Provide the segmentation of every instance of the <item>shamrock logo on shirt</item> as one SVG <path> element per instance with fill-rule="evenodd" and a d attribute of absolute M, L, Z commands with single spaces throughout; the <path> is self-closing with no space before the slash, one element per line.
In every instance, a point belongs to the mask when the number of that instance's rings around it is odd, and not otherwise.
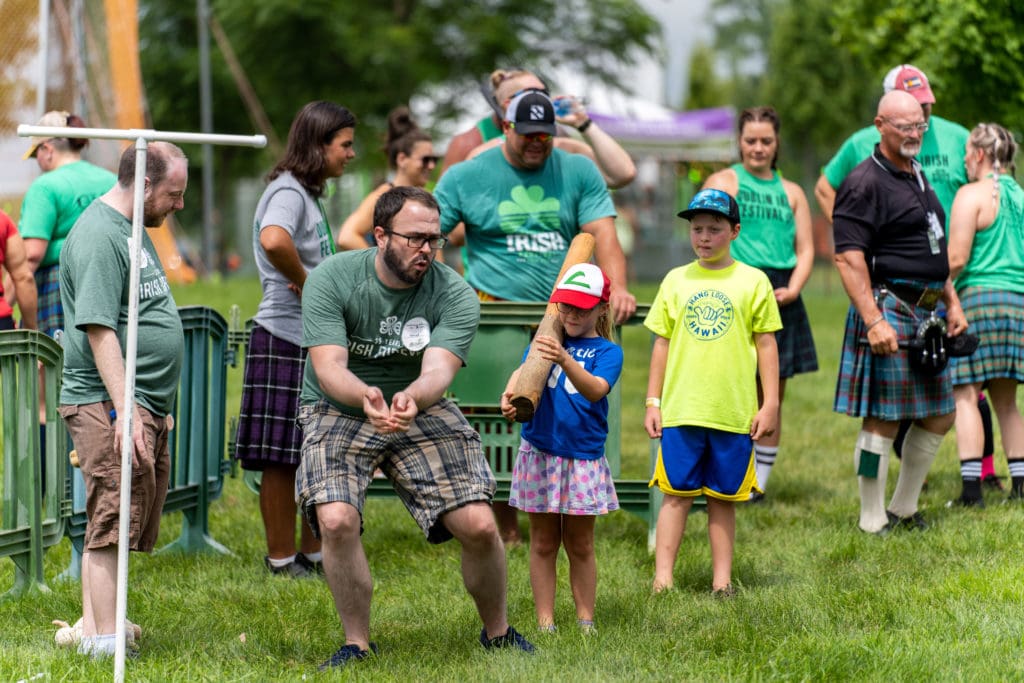
<path fill-rule="evenodd" d="M 559 215 L 560 201 L 555 197 L 544 198 L 544 187 L 537 185 L 526 187 L 521 185 L 514 188 L 510 194 L 510 200 L 506 200 L 499 203 L 498 208 L 501 229 L 507 233 L 513 233 L 519 231 L 532 218 L 542 229 L 553 231 L 559 229 L 560 225 Z"/>

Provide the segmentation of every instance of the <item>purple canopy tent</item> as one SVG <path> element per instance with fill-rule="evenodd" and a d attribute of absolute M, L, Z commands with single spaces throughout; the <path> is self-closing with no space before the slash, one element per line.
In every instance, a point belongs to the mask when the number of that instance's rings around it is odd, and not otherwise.
<path fill-rule="evenodd" d="M 658 107 L 628 114 L 609 114 L 603 112 L 604 107 L 588 107 L 590 117 L 636 157 L 651 155 L 666 161 L 696 161 L 729 162 L 735 158 L 735 111 L 730 107 L 723 107 L 679 112 L 675 112 Z"/>

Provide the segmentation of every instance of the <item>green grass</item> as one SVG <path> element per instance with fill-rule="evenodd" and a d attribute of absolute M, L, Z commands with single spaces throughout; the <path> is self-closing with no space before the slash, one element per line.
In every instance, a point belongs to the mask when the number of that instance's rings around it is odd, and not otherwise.
<path fill-rule="evenodd" d="M 383 656 L 322 679 L 485 681 L 710 680 L 1002 681 L 1024 678 L 1021 649 L 1024 627 L 1023 506 L 1005 506 L 992 494 L 986 510 L 946 509 L 943 503 L 960 492 L 953 436 L 946 438 L 922 501 L 932 529 L 877 538 L 856 531 L 857 495 L 851 455 L 858 422 L 830 411 L 846 298 L 833 271 L 817 270 L 807 293 L 822 369 L 788 383 L 782 449 L 765 504 L 740 509 L 734 577 L 741 594 L 731 602 L 712 601 L 705 514 L 694 514 L 678 557 L 675 591 L 653 597 L 649 591 L 654 565 L 646 550 L 646 524 L 621 511 L 598 521 L 598 635 L 587 639 L 576 633 L 565 560 L 561 560 L 556 635 L 542 638 L 534 631 L 526 548 L 509 551 L 509 610 L 511 620 L 542 648 L 537 657 L 486 653 L 475 643 L 480 624 L 461 584 L 457 546 L 429 546 L 398 502 L 373 499 L 367 506 L 364 541 L 376 581 L 371 624 Z M 133 556 L 128 614 L 145 628 L 141 658 L 126 665 L 129 681 L 302 681 L 336 646 L 343 635 L 326 586 L 321 581 L 295 582 L 269 577 L 262 568 L 263 538 L 256 497 L 237 479 L 228 479 L 223 497 L 213 504 L 210 534 L 233 550 L 234 556 Z M 0 603 L 0 681 L 26 679 L 41 671 L 48 681 L 109 681 L 113 663 L 93 663 L 53 646 L 51 619 L 74 620 L 80 611 L 79 586 L 51 580 L 67 565 L 66 541 L 45 557 L 51 592 Z M 625 333 L 623 475 L 634 479 L 647 475 L 648 442 L 639 425 L 649 338 L 636 328 Z M 254 280 L 232 280 L 176 290 L 179 304 L 202 303 L 226 312 L 229 303 L 243 305 L 243 320 L 254 313 L 260 290 Z M 178 536 L 179 515 L 165 517 L 160 546 Z M 11 562 L 0 561 L 0 592 L 14 581 Z M 228 412 L 237 411 L 240 378 L 233 375 Z M 1005 475 L 1005 462 L 1000 449 L 996 468 Z M 654 294 L 650 287 L 638 288 L 644 301 Z M 891 464 L 890 491 L 898 468 Z"/>

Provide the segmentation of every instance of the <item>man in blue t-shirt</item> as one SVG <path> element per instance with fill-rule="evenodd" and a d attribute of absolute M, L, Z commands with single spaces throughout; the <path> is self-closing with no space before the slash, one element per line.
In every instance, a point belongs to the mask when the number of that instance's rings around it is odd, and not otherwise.
<path fill-rule="evenodd" d="M 636 298 L 627 291 L 625 259 L 614 226 L 615 211 L 605 181 L 591 160 L 553 148 L 553 138 L 556 132 L 555 113 L 550 97 L 538 90 L 528 90 L 511 99 L 502 125 L 506 138 L 502 144 L 466 162 L 455 165 L 442 178 L 435 191 L 441 210 L 442 231 L 448 235 L 460 222 L 465 223 L 468 252 L 468 280 L 484 300 L 547 301 L 573 237 L 581 231 L 594 235 L 597 261 L 612 283 L 610 301 L 616 322 L 622 323 L 635 312 Z"/>

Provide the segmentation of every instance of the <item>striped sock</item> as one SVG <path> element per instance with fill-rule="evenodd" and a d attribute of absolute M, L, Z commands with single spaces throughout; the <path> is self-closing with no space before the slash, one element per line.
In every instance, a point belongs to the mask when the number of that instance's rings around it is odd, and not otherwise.
<path fill-rule="evenodd" d="M 982 466 L 982 458 L 972 458 L 970 459 L 961 460 L 960 467 L 963 487 L 962 490 L 961 499 L 967 501 L 976 501 L 982 498 L 981 486 Z"/>
<path fill-rule="evenodd" d="M 1011 487 L 1011 497 L 1019 498 L 1024 497 L 1024 459 L 1008 459 L 1009 472 L 1012 480 Z"/>
<path fill-rule="evenodd" d="M 778 447 L 773 447 L 754 445 L 756 475 L 759 486 L 763 491 L 766 488 L 767 482 L 777 458 L 778 451 Z"/>

